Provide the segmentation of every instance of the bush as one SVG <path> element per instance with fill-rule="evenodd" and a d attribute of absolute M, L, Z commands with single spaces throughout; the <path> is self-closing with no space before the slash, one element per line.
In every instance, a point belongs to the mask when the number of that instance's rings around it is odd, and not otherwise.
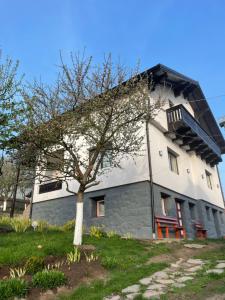
<path fill-rule="evenodd" d="M 100 238 L 104 236 L 105 234 L 102 227 L 92 226 L 90 228 L 90 235 L 91 237 Z"/>
<path fill-rule="evenodd" d="M 16 217 L 11 219 L 11 225 L 12 229 L 16 232 L 25 232 L 31 225 L 31 224 L 30 220 L 25 218 L 20 217 Z"/>
<path fill-rule="evenodd" d="M 38 272 L 39 271 L 43 270 L 44 266 L 44 262 L 43 258 L 34 256 L 30 257 L 27 261 L 25 265 L 26 273 L 29 274 L 34 274 Z"/>
<path fill-rule="evenodd" d="M 0 219 L 0 225 L 12 226 L 11 225 L 11 218 L 7 216 L 1 216 Z"/>
<path fill-rule="evenodd" d="M 45 270 L 40 272 L 39 272 L 34 275 L 32 281 L 32 283 L 34 287 L 38 287 L 44 289 L 51 289 L 64 285 L 67 281 L 67 280 L 64 273 L 60 271 L 52 270 Z"/>
<path fill-rule="evenodd" d="M 13 297 L 23 297 L 26 295 L 28 288 L 28 284 L 26 281 L 16 278 L 12 278 L 14 279 L 1 280 L 0 283 L 0 300 L 5 300 L 10 299 Z"/>
<path fill-rule="evenodd" d="M 111 230 L 111 231 L 106 232 L 106 236 L 109 238 L 118 237 L 119 236 L 116 231 Z"/>
<path fill-rule="evenodd" d="M 42 220 L 39 220 L 38 222 L 36 231 L 41 232 L 47 231 L 49 227 L 49 225 L 46 221 Z"/>
<path fill-rule="evenodd" d="M 70 253 L 67 253 L 67 263 L 69 264 L 77 262 L 81 261 L 80 260 L 81 254 L 79 249 L 76 246 L 73 252 L 72 250 Z"/>
<path fill-rule="evenodd" d="M 65 231 L 70 231 L 74 230 L 75 226 L 75 220 L 73 219 L 74 220 L 70 220 L 65 223 L 62 227 L 62 230 Z"/>

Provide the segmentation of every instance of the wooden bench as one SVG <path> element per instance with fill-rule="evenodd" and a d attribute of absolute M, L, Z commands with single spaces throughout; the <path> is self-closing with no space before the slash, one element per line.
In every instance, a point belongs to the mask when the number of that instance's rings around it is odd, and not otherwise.
<path fill-rule="evenodd" d="M 155 220 L 157 227 L 158 238 L 161 239 L 163 239 L 163 234 L 162 230 L 165 229 L 166 237 L 167 238 L 169 238 L 169 230 L 173 230 L 176 238 L 185 238 L 186 235 L 183 227 L 179 225 L 178 221 L 176 217 L 160 216 L 155 216 Z"/>
<path fill-rule="evenodd" d="M 205 229 L 204 228 L 202 224 L 198 222 L 193 222 L 195 230 L 196 230 L 196 237 L 199 238 L 207 238 L 207 230 Z"/>

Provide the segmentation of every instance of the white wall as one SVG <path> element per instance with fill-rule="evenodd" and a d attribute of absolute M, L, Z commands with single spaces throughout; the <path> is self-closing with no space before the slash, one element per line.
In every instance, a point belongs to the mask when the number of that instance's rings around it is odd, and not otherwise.
<path fill-rule="evenodd" d="M 202 199 L 221 207 L 224 207 L 220 185 L 216 167 L 211 167 L 194 154 L 189 154 L 182 149 L 169 138 L 163 134 L 168 130 L 167 123 L 166 109 L 169 107 L 168 98 L 176 105 L 183 104 L 194 117 L 194 113 L 189 103 L 181 95 L 175 98 L 173 92 L 169 89 L 165 89 L 162 96 L 162 90 L 156 89 L 152 96 L 158 100 L 159 95 L 166 100 L 165 104 L 163 108 L 150 126 L 150 139 L 152 160 L 153 178 L 154 183 L 158 184 L 182 194 L 195 199 Z M 115 168 L 106 174 L 98 178 L 102 182 L 97 186 L 93 187 L 87 191 L 98 190 L 141 181 L 149 180 L 146 139 L 144 140 L 141 156 L 135 158 L 135 161 L 128 159 L 122 162 L 122 169 Z M 65 184 L 63 184 L 63 189 L 61 190 L 42 194 L 38 194 L 39 187 L 37 180 L 34 190 L 34 196 L 33 201 L 35 202 L 62 197 L 70 195 L 66 190 Z M 178 159 L 179 175 L 169 170 L 168 153 L 168 146 L 179 155 Z M 205 170 L 207 170 L 212 174 L 213 188 L 212 190 L 208 188 L 205 175 Z M 69 184 L 71 190 L 77 191 L 79 185 L 72 179 Z M 159 151 L 162 151 L 162 156 L 159 155 Z M 186 172 L 189 168 L 190 173 Z M 145 132 L 145 128 L 143 128 L 143 133 Z M 204 178 L 201 177 L 203 173 Z"/>

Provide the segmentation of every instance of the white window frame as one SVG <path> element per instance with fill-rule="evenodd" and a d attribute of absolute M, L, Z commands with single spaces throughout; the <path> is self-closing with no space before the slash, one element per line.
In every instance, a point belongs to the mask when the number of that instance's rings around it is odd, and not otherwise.
<path fill-rule="evenodd" d="M 108 168 L 112 166 L 112 150 L 106 150 L 101 163 L 101 169 L 106 168 Z"/>
<path fill-rule="evenodd" d="M 105 215 L 105 200 L 103 199 L 99 200 L 96 200 L 96 215 L 97 219 L 99 217 L 104 217 Z M 104 203 L 104 213 L 101 213 L 100 210 L 100 204 L 103 203 Z"/>
<path fill-rule="evenodd" d="M 206 180 L 208 188 L 212 190 L 213 189 L 212 180 L 212 174 L 206 170 L 205 169 L 206 179 Z"/>
<path fill-rule="evenodd" d="M 178 176 L 179 174 L 178 161 L 177 157 L 178 159 L 178 154 L 175 153 L 175 152 L 168 148 L 168 153 L 169 167 L 172 172 L 177 174 Z"/>

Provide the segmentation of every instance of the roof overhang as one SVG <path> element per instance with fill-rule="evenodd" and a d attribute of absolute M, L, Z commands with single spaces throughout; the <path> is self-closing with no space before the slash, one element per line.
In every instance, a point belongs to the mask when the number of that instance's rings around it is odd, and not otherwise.
<path fill-rule="evenodd" d="M 208 103 L 198 82 L 161 64 L 159 64 L 144 72 L 153 77 L 153 82 L 156 84 L 167 84 L 173 91 L 176 98 L 178 96 L 182 93 L 185 99 L 189 101 L 194 111 L 196 119 L 209 135 L 216 143 L 220 148 L 223 155 L 225 152 L 225 141 L 223 136 L 210 108 Z"/>

